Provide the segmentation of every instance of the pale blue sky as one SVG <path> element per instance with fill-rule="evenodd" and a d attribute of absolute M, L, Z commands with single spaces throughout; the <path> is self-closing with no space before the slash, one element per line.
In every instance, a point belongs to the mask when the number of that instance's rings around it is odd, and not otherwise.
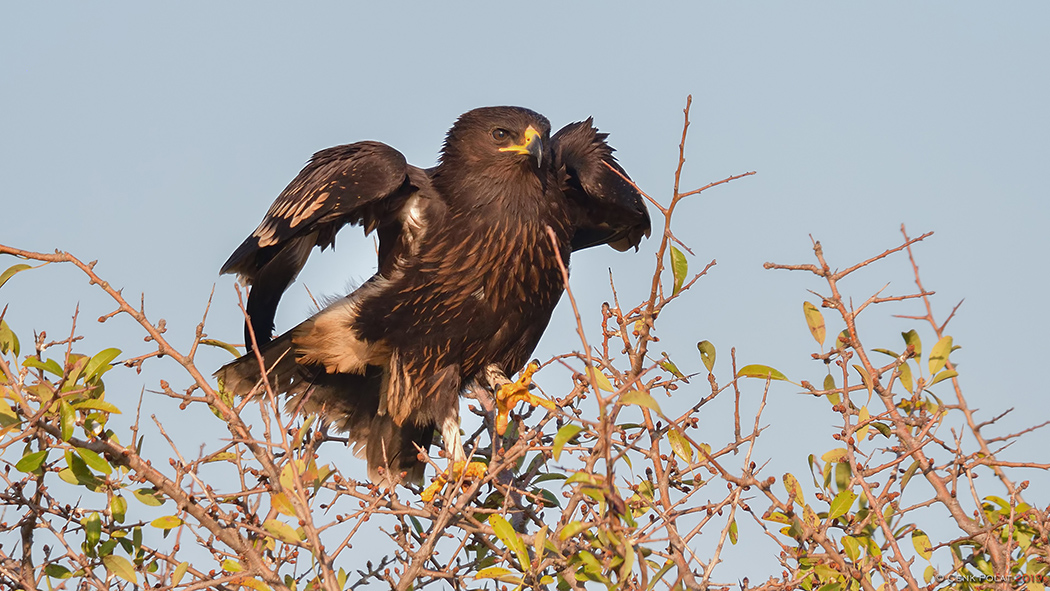
<path fill-rule="evenodd" d="M 167 319 L 172 342 L 187 346 L 214 284 L 217 290 L 207 332 L 216 339 L 241 340 L 231 278 L 215 275 L 228 254 L 255 227 L 268 205 L 316 149 L 363 139 L 387 141 L 420 167 L 433 164 L 447 127 L 462 112 L 481 105 L 517 104 L 541 111 L 557 126 L 593 115 L 637 183 L 662 202 L 669 197 L 686 94 L 694 96 L 685 188 L 753 169 L 759 173 L 683 204 L 675 233 L 695 250 L 694 268 L 717 258 L 713 273 L 662 318 L 660 346 L 688 371 L 701 369 L 694 343 L 707 338 L 719 348 L 719 378 L 729 379 L 728 349 L 736 345 L 740 362 L 771 364 L 797 380 L 822 378 L 800 307 L 821 284 L 800 274 L 762 270 L 762 262 L 811 262 L 810 234 L 821 240 L 832 265 L 844 267 L 899 243 L 901 222 L 915 235 L 931 229 L 937 234 L 916 251 L 942 320 L 958 300 L 966 300 L 951 328 L 965 394 L 989 416 L 1015 406 L 1002 430 L 1014 431 L 1046 418 L 1047 294 L 1047 195 L 1050 5 L 1042 2 L 940 2 L 914 3 L 653 3 L 369 3 L 4 3 L 0 9 L 0 243 L 44 251 L 59 248 L 98 262 L 97 272 L 134 298 L 145 292 L 147 313 Z M 63 335 L 78 301 L 89 347 L 122 346 L 129 354 L 147 351 L 138 331 L 125 319 L 100 326 L 92 320 L 112 307 L 70 267 L 52 267 L 17 276 L 0 293 L 8 321 L 28 344 L 32 329 Z M 772 474 L 805 472 L 805 454 L 826 452 L 835 417 L 820 401 L 775 387 L 767 418 L 773 424 L 757 457 L 775 459 Z M 303 282 L 316 294 L 336 294 L 371 274 L 372 244 L 352 228 L 340 235 L 338 252 L 313 259 L 279 311 L 278 329 L 289 328 L 309 311 Z M 606 269 L 613 268 L 622 298 L 634 302 L 647 288 L 655 240 L 635 254 L 595 248 L 573 258 L 574 293 L 592 320 L 608 294 Z M 897 256 L 844 285 L 859 302 L 888 281 L 891 295 L 913 291 L 907 259 Z M 920 313 L 917 303 L 872 310 L 861 327 L 867 345 L 901 349 L 898 333 L 917 325 L 889 315 Z M 577 346 L 566 306 L 561 307 L 537 353 L 540 358 Z M 141 375 L 110 373 L 129 398 L 176 372 L 157 361 Z M 1010 458 L 1046 461 L 1050 438 L 1037 434 L 1011 451 Z M 711 407 L 704 415 L 716 446 L 724 439 L 728 407 Z M 743 552 L 725 574 L 776 572 Z M 1029 501 L 1043 507 L 1050 499 L 1046 487 L 1028 491 Z M 209 371 L 227 358 L 210 350 L 199 361 Z M 684 387 L 682 405 L 702 394 Z M 344 470 L 361 462 L 346 455 Z M 1046 477 L 1018 472 L 1017 480 Z"/>

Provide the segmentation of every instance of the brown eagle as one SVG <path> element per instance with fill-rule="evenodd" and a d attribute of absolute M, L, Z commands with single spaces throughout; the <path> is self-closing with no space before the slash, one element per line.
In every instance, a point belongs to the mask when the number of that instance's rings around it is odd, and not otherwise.
<path fill-rule="evenodd" d="M 438 431 L 449 456 L 458 463 L 466 459 L 459 433 L 459 394 L 467 388 L 494 388 L 528 362 L 565 287 L 555 252 L 568 264 L 571 251 L 603 244 L 625 251 L 650 234 L 650 220 L 642 199 L 612 155 L 613 151 L 589 119 L 566 126 L 552 136 L 547 118 L 519 106 L 474 109 L 461 116 L 448 132 L 438 165 L 427 170 L 411 166 L 400 152 L 380 142 L 366 141 L 320 150 L 278 197 L 257 229 L 238 247 L 221 269 L 252 285 L 247 305 L 246 343 L 254 336 L 274 390 L 294 396 L 295 405 L 348 433 L 358 455 L 367 458 L 370 479 L 421 480 L 423 472 L 416 445 L 427 449 Z M 359 225 L 379 237 L 378 271 L 361 286 L 274 340 L 271 335 L 278 301 L 304 265 L 313 247 L 333 246 L 336 232 L 347 223 Z M 246 396 L 261 385 L 260 364 L 252 351 L 215 372 L 226 391 Z"/>

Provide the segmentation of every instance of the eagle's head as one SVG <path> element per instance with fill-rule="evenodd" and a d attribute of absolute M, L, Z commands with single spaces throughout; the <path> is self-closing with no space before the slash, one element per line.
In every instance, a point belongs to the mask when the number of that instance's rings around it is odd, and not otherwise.
<path fill-rule="evenodd" d="M 551 165 L 550 136 L 550 122 L 543 116 L 527 108 L 503 106 L 474 109 L 460 116 L 447 135 L 441 158 L 443 164 L 454 163 L 469 170 L 500 170 L 529 169 L 539 171 Z"/>

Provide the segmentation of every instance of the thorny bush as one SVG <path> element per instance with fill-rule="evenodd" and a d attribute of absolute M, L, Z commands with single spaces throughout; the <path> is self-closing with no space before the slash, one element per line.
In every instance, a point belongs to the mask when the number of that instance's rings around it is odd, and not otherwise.
<path fill-rule="evenodd" d="M 1015 587 L 1040 589 L 1048 568 L 1048 512 L 1025 503 L 1026 482 L 1015 482 L 1006 469 L 1049 467 L 997 460 L 997 451 L 1024 433 L 989 437 L 964 398 L 946 321 L 937 323 L 911 247 L 928 236 L 904 237 L 900 245 L 841 271 L 832 271 L 819 242 L 814 242 L 815 264 L 766 266 L 815 274 L 814 301 L 802 303 L 802 313 L 819 348 L 826 370 L 818 379 L 795 384 L 841 421 L 828 452 L 808 457 L 812 478 L 764 474 L 758 456 L 768 389 L 788 377 L 768 365 L 738 365 L 733 351 L 731 375 L 715 375 L 716 346 L 706 340 L 697 344 L 707 378 L 690 380 L 668 355 L 650 352 L 659 315 L 708 272 L 714 261 L 691 275 L 687 248 L 670 231 L 673 214 L 680 201 L 751 172 L 690 191 L 679 191 L 689 113 L 687 103 L 673 196 L 665 207 L 650 199 L 664 219 L 648 298 L 634 305 L 621 303 L 613 285 L 611 303 L 601 304 L 600 338 L 589 344 L 575 300 L 567 293 L 576 315 L 581 348 L 546 362 L 573 368 L 572 382 L 559 388 L 555 407 L 516 416 L 506 436 L 491 441 L 492 402 L 482 395 L 469 408 L 485 420 L 466 445 L 490 467 L 484 479 L 466 486 L 449 482 L 431 502 L 422 502 L 418 489 L 387 489 L 343 477 L 337 465 L 319 462 L 319 446 L 339 444 L 313 419 L 287 415 L 273 395 L 245 401 L 226 398 L 194 360 L 199 345 L 230 346 L 206 337 L 202 320 L 189 351 L 179 352 L 164 338 L 164 320 L 153 322 L 83 262 L 68 253 L 39 254 L 0 245 L 0 252 L 36 262 L 73 264 L 118 306 L 99 321 L 123 314 L 138 322 L 152 351 L 123 359 L 121 350 L 77 351 L 76 322 L 69 338 L 48 342 L 41 332 L 26 349 L 5 322 L 0 322 L 0 474 L 6 490 L 0 494 L 0 587 L 15 589 L 130 589 L 138 585 L 162 589 L 343 589 L 374 585 L 396 589 L 439 587 L 685 589 L 887 589 Z M 190 384 L 179 392 L 162 380 L 157 395 L 175 398 L 181 406 L 206 405 L 231 435 L 193 457 L 182 453 L 159 419 L 140 424 L 141 398 L 130 430 L 111 427 L 111 415 L 134 409 L 131 395 L 106 391 L 105 373 L 121 365 L 137 369 L 160 355 L 176 360 Z M 892 255 L 908 256 L 915 273 L 916 293 L 890 297 L 873 294 L 856 307 L 840 290 L 842 279 Z M 926 311 L 899 344 L 870 348 L 856 322 L 860 314 L 905 301 L 921 302 Z M 715 573 L 727 544 L 747 543 L 744 536 L 769 537 L 780 554 L 754 562 L 765 582 L 721 581 Z M 733 437 L 713 442 L 697 430 L 700 410 L 717 397 L 734 398 Z M 163 437 L 172 449 L 169 457 L 143 457 L 143 438 Z M 658 402 L 671 394 L 697 401 L 684 412 L 665 415 Z M 369 519 L 394 542 L 370 556 Z M 31 266 L 17 263 L 0 276 L 0 285 Z M 944 439 L 937 428 L 950 421 L 962 428 Z M 211 463 L 227 467 L 221 479 L 201 469 Z M 911 494 L 920 479 L 930 494 Z M 934 540 L 924 531 L 955 531 Z M 697 552 L 700 533 L 706 534 L 704 552 Z"/>

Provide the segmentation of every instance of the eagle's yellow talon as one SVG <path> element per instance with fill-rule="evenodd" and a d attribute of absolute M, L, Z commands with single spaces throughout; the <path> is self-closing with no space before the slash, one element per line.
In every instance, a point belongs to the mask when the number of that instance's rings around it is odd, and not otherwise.
<path fill-rule="evenodd" d="M 534 395 L 529 392 L 532 375 L 539 369 L 539 365 L 531 362 L 521 373 L 519 379 L 515 382 L 503 385 L 496 392 L 497 405 L 496 430 L 499 435 L 504 435 L 508 426 L 510 411 L 520 402 L 524 401 L 534 407 L 538 405 L 551 410 L 555 409 L 555 404 L 551 401 L 542 397 Z"/>
<path fill-rule="evenodd" d="M 437 475 L 432 483 L 420 494 L 420 498 L 425 502 L 431 502 L 435 495 L 443 489 L 444 485 L 451 481 L 457 481 L 462 474 L 464 484 L 469 483 L 482 478 L 485 474 L 487 470 L 487 465 L 481 462 L 474 462 L 466 463 L 462 461 L 452 463 L 451 476 L 446 472 Z"/>
<path fill-rule="evenodd" d="M 442 475 L 438 475 L 435 479 L 427 488 L 422 491 L 420 497 L 423 501 L 428 503 L 432 501 L 433 497 L 443 488 L 445 481 Z"/>

